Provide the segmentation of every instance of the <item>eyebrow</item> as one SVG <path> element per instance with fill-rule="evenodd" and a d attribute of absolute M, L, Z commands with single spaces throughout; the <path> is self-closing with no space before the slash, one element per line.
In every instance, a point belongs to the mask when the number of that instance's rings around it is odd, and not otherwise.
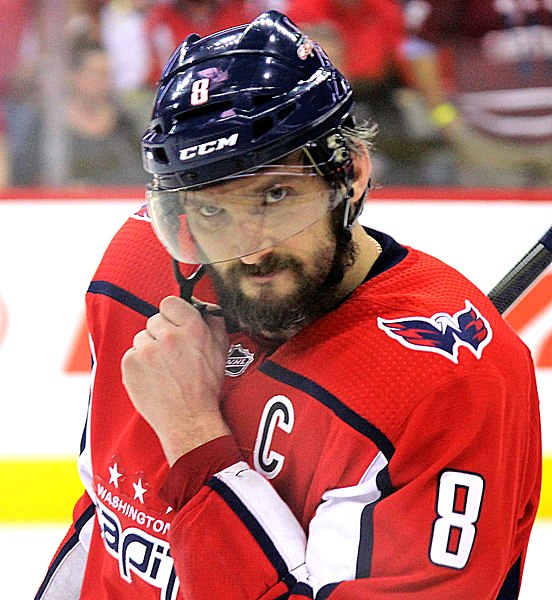
<path fill-rule="evenodd" d="M 269 177 L 266 179 L 256 187 L 252 190 L 258 194 L 270 188 L 276 184 L 282 183 L 282 179 L 290 176 L 290 173 L 283 172 L 283 173 L 266 174 L 262 177 Z M 297 176 L 301 174 L 292 174 Z"/>
<path fill-rule="evenodd" d="M 262 175 L 263 181 L 258 183 L 258 185 L 253 185 L 247 189 L 247 194 L 259 194 L 277 184 L 285 183 L 289 177 L 305 177 L 305 173 L 293 173 L 284 171 L 282 172 L 267 174 Z M 237 185 L 236 189 L 226 193 L 224 192 L 219 192 L 211 195 L 214 201 L 226 195 L 233 195 L 244 191 Z M 258 173 L 247 175 L 248 176 L 241 175 L 240 178 L 251 177 L 252 179 L 258 177 Z M 206 188 L 202 190 L 197 190 L 197 193 L 202 194 L 209 194 L 209 189 Z M 316 172 L 312 174 L 316 176 Z"/>

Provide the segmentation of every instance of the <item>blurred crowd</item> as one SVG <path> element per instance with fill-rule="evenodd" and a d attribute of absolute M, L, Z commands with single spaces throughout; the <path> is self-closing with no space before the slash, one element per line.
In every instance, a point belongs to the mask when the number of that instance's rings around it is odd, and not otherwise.
<path fill-rule="evenodd" d="M 148 123 L 154 91 L 163 65 L 177 45 L 190 33 L 204 34 L 250 21 L 265 9 L 274 8 L 286 13 L 326 50 L 331 59 L 352 82 L 357 100 L 357 119 L 377 122 L 379 130 L 373 158 L 378 185 L 447 185 L 504 187 L 547 187 L 552 185 L 552 0 L 41 0 L 1 0 L 0 20 L 4 25 L 0 45 L 0 187 L 54 185 L 142 185 L 147 179 L 141 165 L 140 138 Z"/>

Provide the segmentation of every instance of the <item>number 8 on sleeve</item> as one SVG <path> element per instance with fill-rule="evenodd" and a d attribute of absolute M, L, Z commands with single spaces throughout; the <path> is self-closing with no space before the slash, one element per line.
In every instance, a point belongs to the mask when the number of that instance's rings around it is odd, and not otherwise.
<path fill-rule="evenodd" d="M 484 491 L 484 479 L 477 474 L 448 470 L 441 473 L 438 485 L 436 509 L 438 516 L 434 523 L 430 548 L 430 558 L 433 563 L 451 568 L 460 569 L 465 567 L 469 559 L 477 531 L 475 525 L 479 517 Z"/>

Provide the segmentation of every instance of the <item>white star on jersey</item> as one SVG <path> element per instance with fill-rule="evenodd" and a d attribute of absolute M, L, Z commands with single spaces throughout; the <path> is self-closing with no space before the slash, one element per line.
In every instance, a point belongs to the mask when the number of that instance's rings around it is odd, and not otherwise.
<path fill-rule="evenodd" d="M 110 485 L 112 482 L 116 488 L 118 488 L 118 482 L 119 478 L 123 475 L 118 470 L 118 464 L 114 463 L 113 467 L 109 467 L 110 478 L 109 481 Z"/>
<path fill-rule="evenodd" d="M 147 489 L 142 486 L 142 479 L 140 478 L 137 483 L 133 483 L 132 485 L 134 489 L 135 493 L 134 494 L 134 499 L 139 499 L 139 501 L 143 504 L 144 504 L 144 500 L 143 496 L 147 491 Z"/>

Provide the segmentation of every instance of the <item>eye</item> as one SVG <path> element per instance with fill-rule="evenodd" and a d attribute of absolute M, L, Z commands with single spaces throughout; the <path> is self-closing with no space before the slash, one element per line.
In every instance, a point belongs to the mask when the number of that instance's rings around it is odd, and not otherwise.
<path fill-rule="evenodd" d="M 206 218 L 211 218 L 215 216 L 221 215 L 225 210 L 217 206 L 209 205 L 204 205 L 200 207 L 199 206 L 198 211 L 200 215 Z"/>
<path fill-rule="evenodd" d="M 266 191 L 264 197 L 264 205 L 276 204 L 282 201 L 289 196 L 290 192 L 290 188 L 281 186 L 276 186 Z"/>

